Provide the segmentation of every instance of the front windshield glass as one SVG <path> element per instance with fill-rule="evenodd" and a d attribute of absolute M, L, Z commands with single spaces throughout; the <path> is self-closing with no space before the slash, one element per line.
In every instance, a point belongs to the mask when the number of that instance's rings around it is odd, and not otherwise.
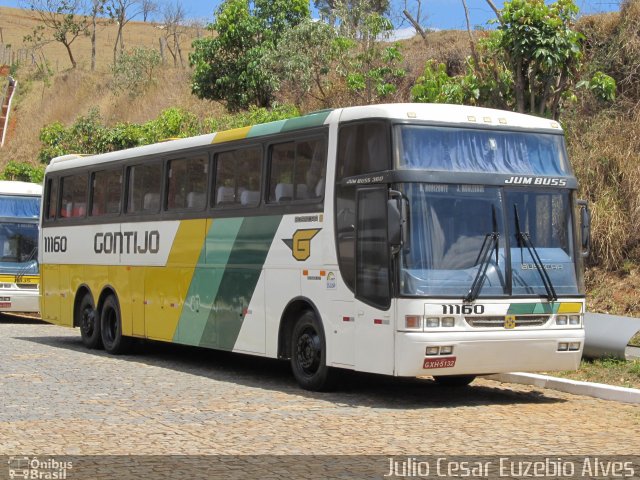
<path fill-rule="evenodd" d="M 579 294 L 574 261 L 574 245 L 572 239 L 572 230 L 571 211 L 568 191 L 551 191 L 539 190 L 527 191 L 507 190 L 505 196 L 510 229 L 511 260 L 513 279 L 513 295 L 537 294 L 544 295 L 546 291 L 540 274 L 528 249 L 518 239 L 518 226 L 521 232 L 528 235 L 558 294 Z"/>
<path fill-rule="evenodd" d="M 410 239 L 402 254 L 400 282 L 401 294 L 405 296 L 466 296 L 482 266 L 479 256 L 486 237 L 493 232 L 500 234 L 498 244 L 489 257 L 487 271 L 478 297 L 513 295 L 530 296 L 547 296 L 547 291 L 529 250 L 518 239 L 517 232 L 528 234 L 558 295 L 578 295 L 582 290 L 576 276 L 569 190 L 520 190 L 483 186 L 410 183 L 400 186 L 409 201 L 410 217 Z"/>
<path fill-rule="evenodd" d="M 436 127 L 420 125 L 404 125 L 396 127 L 399 131 L 398 137 L 397 168 L 402 169 L 420 169 L 436 171 L 471 172 L 559 176 L 572 175 L 565 154 L 563 135 L 510 131 Z"/>
<path fill-rule="evenodd" d="M 409 201 L 410 217 L 410 236 L 408 248 L 404 250 L 402 261 L 401 290 L 404 295 L 428 295 L 465 296 L 470 289 L 481 266 L 479 256 L 486 237 L 495 231 L 499 236 L 496 261 L 496 248 L 491 254 L 481 295 L 505 295 L 505 270 L 503 204 L 500 188 L 494 187 L 412 183 L 404 185 L 404 192 Z"/>
<path fill-rule="evenodd" d="M 38 226 L 34 223 L 20 223 L 6 222 L 0 224 L 0 269 L 5 273 L 12 273 L 33 274 L 37 273 L 37 256 Z"/>

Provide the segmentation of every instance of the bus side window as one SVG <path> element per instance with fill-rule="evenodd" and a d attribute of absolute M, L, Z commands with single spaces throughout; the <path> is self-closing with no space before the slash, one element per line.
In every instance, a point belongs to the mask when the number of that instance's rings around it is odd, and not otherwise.
<path fill-rule="evenodd" d="M 275 203 L 322 198 L 324 192 L 326 164 L 326 143 L 324 139 L 314 139 L 296 142 L 290 142 L 274 145 L 270 148 L 270 155 L 269 202 Z"/>
<path fill-rule="evenodd" d="M 86 216 L 88 192 L 87 174 L 78 174 L 64 177 L 61 180 L 61 199 L 60 218 L 78 218 Z"/>
<path fill-rule="evenodd" d="M 52 220 L 57 217 L 58 191 L 58 179 L 48 179 L 46 187 L 47 190 L 46 195 L 46 204 L 45 213 L 47 219 Z"/>
<path fill-rule="evenodd" d="M 167 210 L 183 209 L 202 210 L 206 204 L 206 196 L 208 169 L 208 155 L 189 158 L 172 160 L 168 162 L 167 195 L 166 206 Z"/>
<path fill-rule="evenodd" d="M 158 213 L 160 205 L 160 195 L 162 179 L 162 164 L 159 162 L 156 163 L 132 166 L 128 168 L 128 172 L 127 213 Z"/>
<path fill-rule="evenodd" d="M 92 189 L 91 216 L 112 215 L 120 213 L 122 185 L 122 169 L 106 170 L 92 173 Z"/>
<path fill-rule="evenodd" d="M 261 147 L 246 147 L 234 151 L 224 152 L 216 155 L 216 168 L 215 183 L 213 191 L 213 201 L 216 206 L 234 205 L 238 206 L 256 206 L 260 200 L 262 152 Z"/>

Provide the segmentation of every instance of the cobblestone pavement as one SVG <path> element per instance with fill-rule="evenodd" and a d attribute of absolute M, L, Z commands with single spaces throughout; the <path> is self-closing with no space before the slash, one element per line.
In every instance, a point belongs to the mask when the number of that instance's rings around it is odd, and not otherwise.
<path fill-rule="evenodd" d="M 444 389 L 425 379 L 397 379 L 351 373 L 338 390 L 331 393 L 310 393 L 297 388 L 286 363 L 220 352 L 154 343 L 142 344 L 133 355 L 116 357 L 83 348 L 78 330 L 0 316 L 0 455 L 185 454 L 372 454 L 490 455 L 499 454 L 579 455 L 636 454 L 640 451 L 640 406 L 610 402 L 526 386 L 511 385 L 480 379 L 467 389 Z"/>

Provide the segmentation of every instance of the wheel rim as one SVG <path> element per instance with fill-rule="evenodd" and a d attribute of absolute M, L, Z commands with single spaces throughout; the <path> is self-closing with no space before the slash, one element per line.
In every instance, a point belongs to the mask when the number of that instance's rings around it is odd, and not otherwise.
<path fill-rule="evenodd" d="M 96 325 L 96 317 L 95 310 L 89 306 L 86 306 L 82 311 L 81 327 L 86 336 L 92 337 Z"/>
<path fill-rule="evenodd" d="M 322 350 L 321 345 L 321 340 L 317 332 L 312 328 L 306 328 L 299 337 L 297 343 L 297 362 L 301 370 L 307 375 L 312 375 L 316 373 L 320 367 Z"/>
<path fill-rule="evenodd" d="M 117 334 L 118 324 L 116 315 L 114 310 L 110 308 L 105 312 L 104 325 L 105 340 L 109 343 L 113 343 L 115 339 Z"/>

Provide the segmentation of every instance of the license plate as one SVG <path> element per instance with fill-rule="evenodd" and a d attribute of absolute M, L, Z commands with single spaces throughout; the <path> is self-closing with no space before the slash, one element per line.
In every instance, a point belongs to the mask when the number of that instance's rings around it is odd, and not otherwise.
<path fill-rule="evenodd" d="M 10 308 L 11 306 L 11 302 L 0 302 L 0 308 Z"/>
<path fill-rule="evenodd" d="M 450 368 L 455 366 L 456 361 L 456 357 L 437 357 L 433 358 L 426 358 L 424 361 L 423 368 L 425 369 L 446 368 Z"/>

